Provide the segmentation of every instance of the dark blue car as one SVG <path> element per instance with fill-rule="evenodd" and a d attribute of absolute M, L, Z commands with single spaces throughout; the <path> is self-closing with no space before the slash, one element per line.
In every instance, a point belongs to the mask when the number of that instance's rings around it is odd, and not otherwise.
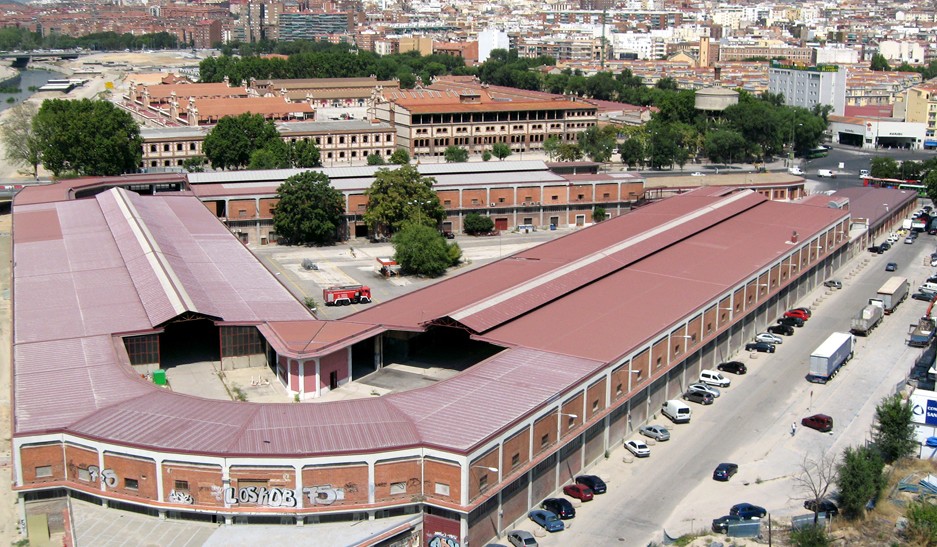
<path fill-rule="evenodd" d="M 574 518 L 576 514 L 575 510 L 571 503 L 565 498 L 551 498 L 544 500 L 541 504 L 541 509 L 552 512 L 557 515 L 560 519 L 564 520 Z"/>
<path fill-rule="evenodd" d="M 575 482 L 591 489 L 594 494 L 602 494 L 606 493 L 607 487 L 603 480 L 596 476 L 592 475 L 584 475 L 576 477 Z"/>

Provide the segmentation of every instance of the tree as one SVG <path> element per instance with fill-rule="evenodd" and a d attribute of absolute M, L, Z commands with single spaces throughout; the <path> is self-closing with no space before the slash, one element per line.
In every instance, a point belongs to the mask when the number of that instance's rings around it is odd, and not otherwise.
<path fill-rule="evenodd" d="M 721 129 L 710 132 L 707 136 L 704 147 L 707 156 L 713 163 L 732 163 L 734 159 L 737 159 L 745 154 L 748 146 L 748 142 L 742 135 L 735 131 L 725 129 Z"/>
<path fill-rule="evenodd" d="M 887 60 L 883 55 L 879 53 L 874 53 L 871 59 L 870 66 L 871 71 L 890 71 L 891 69 Z"/>
<path fill-rule="evenodd" d="M 408 165 L 410 162 L 410 157 L 408 152 L 404 149 L 398 147 L 392 154 L 389 161 L 393 164 L 402 165 Z"/>
<path fill-rule="evenodd" d="M 30 168 L 29 173 L 38 180 L 38 167 L 42 162 L 41 145 L 34 130 L 33 121 L 38 111 L 34 104 L 24 102 L 14 107 L 9 113 L 8 117 L 0 129 L 0 136 L 4 145 L 6 159 L 15 165 L 19 165 Z"/>
<path fill-rule="evenodd" d="M 915 438 L 915 427 L 912 421 L 913 417 L 913 410 L 909 400 L 903 401 L 899 393 L 884 398 L 876 408 L 876 416 L 878 427 L 873 439 L 875 445 L 887 465 L 901 458 L 911 455 L 918 443 Z"/>
<path fill-rule="evenodd" d="M 437 277 L 443 274 L 452 263 L 449 247 L 444 237 L 438 231 L 428 226 L 407 222 L 393 237 L 392 241 L 395 251 L 394 259 L 401 267 L 402 273 L 433 277 Z"/>
<path fill-rule="evenodd" d="M 821 453 L 818 457 L 812 459 L 805 455 L 800 467 L 800 474 L 794 477 L 795 484 L 808 501 L 814 501 L 814 523 L 818 523 L 820 503 L 826 499 L 837 478 L 837 464 L 836 459 Z"/>
<path fill-rule="evenodd" d="M 314 141 L 308 139 L 304 139 L 295 142 L 290 145 L 290 162 L 292 167 L 301 168 L 308 168 L 321 167 L 321 155 L 319 150 Z"/>
<path fill-rule="evenodd" d="M 343 194 L 331 186 L 329 179 L 324 173 L 308 171 L 287 178 L 277 191 L 279 200 L 273 211 L 273 220 L 276 233 L 285 237 L 293 244 L 305 244 L 326 245 L 334 243 L 339 237 L 339 229 L 343 224 L 345 209 Z"/>
<path fill-rule="evenodd" d="M 262 148 L 253 152 L 250 156 L 248 168 L 253 170 L 274 169 L 283 169 L 291 167 L 291 147 L 280 139 L 275 139 L 270 141 Z"/>
<path fill-rule="evenodd" d="M 548 137 L 544 142 L 543 147 L 544 152 L 548 155 L 548 158 L 552 161 L 557 153 L 559 146 L 561 142 L 559 138 L 555 135 Z"/>
<path fill-rule="evenodd" d="M 207 159 L 203 156 L 199 156 L 195 157 L 191 157 L 183 160 L 182 166 L 186 171 L 190 173 L 194 173 L 203 172 Z"/>
<path fill-rule="evenodd" d="M 605 128 L 600 128 L 597 126 L 592 126 L 578 134 L 578 143 L 584 154 L 589 157 L 592 161 L 602 163 L 609 161 L 616 145 L 616 129 L 610 125 Z"/>
<path fill-rule="evenodd" d="M 607 212 L 606 212 L 605 208 L 599 206 L 595 206 L 592 213 L 593 222 L 597 223 L 605 220 L 608 216 Z"/>
<path fill-rule="evenodd" d="M 503 161 L 506 158 L 512 154 L 510 147 L 506 143 L 498 142 L 493 145 L 491 152 L 494 156 Z"/>
<path fill-rule="evenodd" d="M 468 161 L 468 151 L 464 148 L 450 144 L 445 150 L 444 157 L 447 163 L 459 163 Z"/>
<path fill-rule="evenodd" d="M 928 199 L 932 200 L 933 203 L 937 203 L 937 169 L 931 169 L 924 178 L 922 182 L 926 187 L 926 191 Z"/>
<path fill-rule="evenodd" d="M 40 147 L 43 166 L 57 176 L 66 173 L 81 175 L 113 176 L 138 171 L 142 157 L 142 142 L 139 127 L 128 112 L 118 109 L 112 102 L 86 99 L 76 100 L 49 99 L 43 102 L 33 121 L 33 130 Z"/>
<path fill-rule="evenodd" d="M 203 151 L 214 168 L 219 169 L 239 169 L 248 165 L 252 154 L 256 151 L 266 147 L 271 141 L 280 139 L 278 132 L 272 121 L 265 120 L 262 115 L 246 113 L 236 116 L 225 116 L 221 118 L 216 126 L 206 135 L 203 145 Z"/>
<path fill-rule="evenodd" d="M 570 143 L 561 143 L 557 150 L 557 159 L 560 161 L 577 161 L 583 158 L 583 153 L 581 149 L 578 145 Z"/>
<path fill-rule="evenodd" d="M 842 460 L 837 470 L 837 483 L 839 494 L 840 508 L 844 516 L 850 519 L 856 519 L 863 515 L 866 505 L 870 501 L 877 500 L 885 481 L 883 475 L 884 463 L 877 450 L 869 447 L 861 446 L 857 447 L 848 447 L 844 450 Z"/>
<path fill-rule="evenodd" d="M 463 220 L 463 230 L 468 234 L 473 235 L 481 233 L 487 233 L 492 231 L 494 227 L 494 223 L 490 217 L 481 215 L 477 213 L 468 213 Z"/>
<path fill-rule="evenodd" d="M 492 155 L 490 151 L 486 150 L 482 152 L 482 160 L 485 162 L 489 162 L 492 157 Z"/>
<path fill-rule="evenodd" d="M 870 159 L 870 176 L 877 178 L 889 178 L 893 179 L 898 177 L 899 171 L 898 165 L 896 161 L 890 157 L 878 156 Z"/>
<path fill-rule="evenodd" d="M 633 168 L 639 164 L 643 164 L 645 155 L 644 146 L 640 139 L 636 137 L 632 137 L 620 144 L 618 148 L 622 163 L 627 164 L 629 168 Z"/>
<path fill-rule="evenodd" d="M 414 166 L 404 165 L 394 170 L 378 169 L 373 184 L 364 192 L 368 199 L 367 209 L 363 217 L 365 222 L 370 226 L 374 234 L 392 234 L 400 230 L 405 223 L 409 222 L 424 225 L 435 229 L 444 217 L 445 213 L 433 188 L 436 181 L 431 177 L 423 177 Z"/>

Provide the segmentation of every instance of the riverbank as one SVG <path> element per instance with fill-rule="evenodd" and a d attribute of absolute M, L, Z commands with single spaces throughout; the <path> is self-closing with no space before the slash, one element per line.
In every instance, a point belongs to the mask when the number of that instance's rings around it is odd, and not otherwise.
<path fill-rule="evenodd" d="M 0 64 L 0 83 L 6 82 L 6 81 L 16 77 L 19 73 L 19 71 L 11 66 L 5 65 Z"/>

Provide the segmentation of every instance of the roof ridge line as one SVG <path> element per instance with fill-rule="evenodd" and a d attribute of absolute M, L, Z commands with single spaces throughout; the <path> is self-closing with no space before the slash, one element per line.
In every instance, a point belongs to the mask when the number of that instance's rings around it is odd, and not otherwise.
<path fill-rule="evenodd" d="M 678 217 L 608 247 L 596 251 L 573 262 L 557 268 L 493 296 L 480 303 L 458 310 L 448 315 L 452 319 L 458 321 L 502 303 L 519 295 L 583 268 L 656 235 L 663 233 L 688 221 L 698 218 L 743 199 L 754 193 L 753 191 L 742 191 L 733 194 L 721 200 L 717 203 L 702 207 L 688 215 Z"/>
<path fill-rule="evenodd" d="M 115 201 L 135 239 L 142 249 L 146 260 L 157 279 L 162 290 L 172 306 L 176 316 L 189 310 L 200 313 L 170 264 L 166 258 L 166 254 L 162 250 L 137 209 L 130 201 L 128 191 L 117 187 L 112 193 L 115 197 Z"/>

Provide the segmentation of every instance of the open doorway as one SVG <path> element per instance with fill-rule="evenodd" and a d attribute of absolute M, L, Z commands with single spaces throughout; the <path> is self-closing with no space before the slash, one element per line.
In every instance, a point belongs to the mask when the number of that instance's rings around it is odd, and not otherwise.
<path fill-rule="evenodd" d="M 220 360 L 220 340 L 218 328 L 212 320 L 201 317 L 179 318 L 167 325 L 159 336 L 160 354 L 160 367 L 165 369 L 179 365 Z"/>

